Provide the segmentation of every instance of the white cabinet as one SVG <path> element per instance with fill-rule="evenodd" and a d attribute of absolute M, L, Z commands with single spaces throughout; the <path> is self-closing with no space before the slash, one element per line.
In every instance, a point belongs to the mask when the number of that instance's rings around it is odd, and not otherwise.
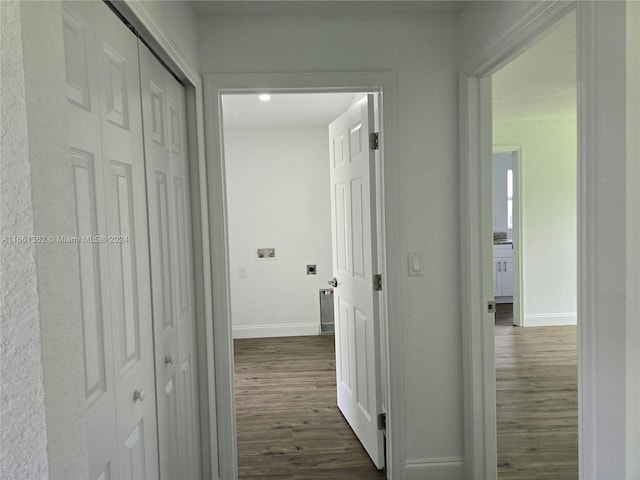
<path fill-rule="evenodd" d="M 494 295 L 497 303 L 508 303 L 512 301 L 513 291 L 513 252 L 511 243 L 503 245 L 494 245 L 494 254 L 493 263 L 494 269 L 493 273 L 494 277 Z"/>

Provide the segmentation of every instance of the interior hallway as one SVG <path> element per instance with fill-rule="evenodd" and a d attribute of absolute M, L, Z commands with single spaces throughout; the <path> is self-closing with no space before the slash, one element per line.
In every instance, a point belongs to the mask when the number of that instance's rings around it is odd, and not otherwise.
<path fill-rule="evenodd" d="M 497 412 L 498 478 L 502 480 L 562 479 L 569 480 L 578 478 L 578 422 L 577 387 L 577 326 L 541 327 L 513 327 L 512 304 L 498 304 L 495 327 L 495 352 Z"/>
<path fill-rule="evenodd" d="M 276 479 L 281 480 L 314 480 L 318 479 L 363 480 L 386 478 L 384 473 L 377 470 L 336 406 L 336 389 L 334 335 L 318 336 L 244 339 L 234 339 L 235 380 L 239 475 L 240 480 Z"/>

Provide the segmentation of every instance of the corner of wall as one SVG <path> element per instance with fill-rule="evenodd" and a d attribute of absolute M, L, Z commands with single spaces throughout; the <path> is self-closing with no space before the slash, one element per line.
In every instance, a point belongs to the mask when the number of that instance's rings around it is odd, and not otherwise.
<path fill-rule="evenodd" d="M 1 56 L 2 60 L 1 103 L 2 131 L 0 181 L 1 202 L 2 272 L 0 287 L 2 346 L 1 364 L 2 392 L 0 403 L 2 458 L 0 465 L 0 478 L 45 478 L 49 476 L 44 390 L 43 380 L 39 304 L 34 243 L 16 241 L 34 235 L 34 217 L 31 184 L 31 172 L 25 92 L 21 7 L 19 1 L 3 2 L 1 20 Z"/>

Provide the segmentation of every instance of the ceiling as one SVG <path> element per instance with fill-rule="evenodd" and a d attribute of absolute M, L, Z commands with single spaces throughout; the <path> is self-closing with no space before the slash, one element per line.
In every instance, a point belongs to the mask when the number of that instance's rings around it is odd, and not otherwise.
<path fill-rule="evenodd" d="M 259 99 L 257 94 L 231 94 L 223 95 L 223 120 L 225 128 L 243 128 L 327 126 L 342 113 L 362 95 L 351 93 L 324 93 L 302 94 L 272 94 L 270 101 L 264 102 Z"/>
<path fill-rule="evenodd" d="M 357 14 L 361 13 L 378 14 L 405 14 L 428 13 L 456 13 L 460 11 L 466 2 L 454 0 L 230 0 L 190 0 L 189 2 L 197 15 L 295 15 L 322 14 Z"/>
<path fill-rule="evenodd" d="M 493 102 L 493 112 L 495 120 L 540 119 L 577 119 L 576 104 L 577 87 L 576 72 L 576 26 L 575 17 L 570 17 L 518 57 L 494 74 L 492 78 Z"/>

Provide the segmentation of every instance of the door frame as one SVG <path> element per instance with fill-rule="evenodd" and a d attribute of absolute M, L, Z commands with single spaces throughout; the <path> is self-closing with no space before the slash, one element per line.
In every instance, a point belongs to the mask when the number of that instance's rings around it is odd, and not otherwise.
<path fill-rule="evenodd" d="M 491 198 L 491 159 L 493 151 L 491 75 L 522 53 L 548 32 L 550 28 L 574 14 L 580 2 L 555 0 L 547 2 L 540 2 L 494 42 L 484 47 L 468 65 L 462 65 L 459 76 L 460 174 L 462 333 L 463 349 L 464 464 L 466 478 L 479 480 L 497 477 L 497 449 L 494 313 L 488 313 L 487 304 L 493 297 L 493 290 Z M 585 288 L 585 272 L 581 269 L 578 280 L 579 295 Z M 578 204 L 584 199 L 585 192 L 584 183 L 579 183 Z M 578 228 L 578 243 L 580 248 L 580 238 L 585 232 Z M 585 304 L 579 305 L 579 311 L 584 309 Z M 584 348 L 579 344 L 579 352 Z"/>
<path fill-rule="evenodd" d="M 272 93 L 375 92 L 379 94 L 380 103 L 379 122 L 381 127 L 380 172 L 381 177 L 376 197 L 380 229 L 378 251 L 380 269 L 384 279 L 399 278 L 399 261 L 387 252 L 398 252 L 397 202 L 396 121 L 396 78 L 393 72 L 320 72 L 316 73 L 292 73 L 204 74 L 207 168 L 207 183 L 209 187 L 209 199 L 211 251 L 214 309 L 213 313 L 214 355 L 218 416 L 218 438 L 220 473 L 221 478 L 237 478 L 237 450 L 235 416 L 234 372 L 232 322 L 230 311 L 230 276 L 222 113 L 221 95 L 232 93 L 257 93 L 267 91 Z M 386 429 L 387 470 L 388 478 L 402 478 L 402 456 L 404 451 L 402 386 L 403 380 L 402 338 L 400 323 L 395 323 L 389 328 L 389 319 L 399 319 L 399 290 L 397 283 L 386 280 L 380 299 L 380 323 L 382 364 L 381 381 L 384 405 L 387 416 Z"/>
<path fill-rule="evenodd" d="M 524 248 L 522 230 L 523 208 L 521 191 L 523 184 L 522 151 L 521 146 L 515 145 L 505 145 L 499 144 L 493 146 L 492 153 L 512 153 L 513 187 L 513 213 L 514 217 L 513 222 L 512 236 L 513 240 L 513 323 L 517 326 L 523 326 L 524 312 L 523 290 L 524 284 L 524 275 L 523 256 Z"/>

